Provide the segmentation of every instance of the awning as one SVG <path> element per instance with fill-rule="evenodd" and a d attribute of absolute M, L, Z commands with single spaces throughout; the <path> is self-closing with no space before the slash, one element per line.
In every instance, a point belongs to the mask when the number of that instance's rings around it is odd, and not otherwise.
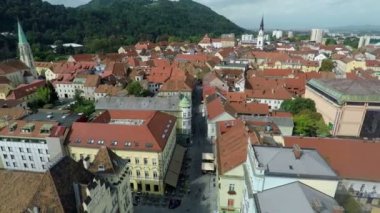
<path fill-rule="evenodd" d="M 202 160 L 205 161 L 213 161 L 214 159 L 214 154 L 212 153 L 202 153 Z"/>
<path fill-rule="evenodd" d="M 202 166 L 202 171 L 215 171 L 215 167 L 214 163 L 204 163 L 203 161 Z"/>
<path fill-rule="evenodd" d="M 183 160 L 186 149 L 186 148 L 182 146 L 177 144 L 175 148 L 174 149 L 170 163 L 165 177 L 165 183 L 174 187 L 178 186 L 177 185 L 178 179 L 180 173 Z"/>

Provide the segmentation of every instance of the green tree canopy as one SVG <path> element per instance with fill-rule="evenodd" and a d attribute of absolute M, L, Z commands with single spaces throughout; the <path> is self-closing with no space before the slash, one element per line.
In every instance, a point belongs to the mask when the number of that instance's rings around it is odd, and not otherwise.
<path fill-rule="evenodd" d="M 335 67 L 333 60 L 329 59 L 324 59 L 322 62 L 321 66 L 319 70 L 320 71 L 328 72 L 332 72 Z"/>
<path fill-rule="evenodd" d="M 76 90 L 74 97 L 75 104 L 71 105 L 71 111 L 75 112 L 76 113 L 82 113 L 86 115 L 86 116 L 90 116 L 94 111 L 95 113 L 95 106 L 94 101 L 85 99 L 81 94 L 82 94 L 82 91 L 78 90 Z"/>
<path fill-rule="evenodd" d="M 309 136 L 313 137 L 318 136 L 327 136 L 330 134 L 328 126 L 324 123 L 322 116 L 319 113 L 308 110 L 304 110 L 299 113 L 293 117 L 294 123 L 295 123 L 294 132 L 297 135 Z"/>
<path fill-rule="evenodd" d="M 50 82 L 46 82 L 48 83 L 43 87 L 38 88 L 33 97 L 28 103 L 28 107 L 34 111 L 38 109 L 38 108 L 42 108 L 45 105 L 51 105 L 55 103 L 58 99 L 58 97 L 56 93 L 54 88 Z"/>
<path fill-rule="evenodd" d="M 128 94 L 133 95 L 137 97 L 145 97 L 150 95 L 149 91 L 144 89 L 138 81 L 132 81 L 132 82 L 128 84 L 126 90 L 127 88 Z"/>
<path fill-rule="evenodd" d="M 335 39 L 331 38 L 327 38 L 325 45 L 337 45 L 337 43 Z"/>
<path fill-rule="evenodd" d="M 297 114 L 302 111 L 305 110 L 309 110 L 313 112 L 317 111 L 316 110 L 315 103 L 313 100 L 298 97 L 292 100 L 285 100 L 281 105 L 281 109 L 285 111 L 290 112 L 293 114 Z"/>

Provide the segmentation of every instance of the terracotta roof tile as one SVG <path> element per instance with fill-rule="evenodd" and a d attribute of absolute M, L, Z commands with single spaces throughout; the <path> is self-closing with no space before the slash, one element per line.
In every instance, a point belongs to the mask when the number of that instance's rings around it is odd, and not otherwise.
<path fill-rule="evenodd" d="M 114 110 L 110 110 L 104 112 L 91 122 L 86 123 L 76 122 L 73 124 L 71 133 L 68 140 L 69 146 L 85 147 L 97 149 L 102 146 L 106 146 L 111 149 L 128 150 L 134 150 L 158 152 L 163 150 L 167 142 L 169 134 L 174 127 L 176 120 L 174 116 L 165 113 L 154 111 Z M 111 124 L 112 120 L 121 121 Z"/>
<path fill-rule="evenodd" d="M 246 132 L 244 123 L 238 120 L 236 120 L 234 125 L 230 127 L 222 134 L 219 133 L 216 141 L 217 145 L 217 156 L 219 173 L 222 175 L 234 168 L 240 165 L 246 161 L 248 144 L 248 133 Z M 225 125 L 226 122 L 218 122 L 218 127 L 221 125 Z"/>

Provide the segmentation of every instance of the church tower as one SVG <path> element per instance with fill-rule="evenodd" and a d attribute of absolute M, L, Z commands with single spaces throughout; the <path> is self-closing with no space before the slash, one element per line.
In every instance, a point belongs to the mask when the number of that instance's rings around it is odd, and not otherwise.
<path fill-rule="evenodd" d="M 38 77 L 36 72 L 35 70 L 34 61 L 31 49 L 29 43 L 28 43 L 24 32 L 19 21 L 18 22 L 18 45 L 20 57 L 20 61 L 30 68 L 30 71 L 32 75 L 36 78 Z"/>
<path fill-rule="evenodd" d="M 257 42 L 256 47 L 261 49 L 262 50 L 264 46 L 264 19 L 263 16 L 261 21 L 260 28 L 260 29 L 258 33 Z"/>

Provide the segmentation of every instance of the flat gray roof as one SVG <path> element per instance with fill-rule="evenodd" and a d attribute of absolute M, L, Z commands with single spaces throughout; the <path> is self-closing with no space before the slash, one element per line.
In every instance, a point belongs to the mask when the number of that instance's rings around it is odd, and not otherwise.
<path fill-rule="evenodd" d="M 316 150 L 312 149 L 302 149 L 302 154 L 300 159 L 296 159 L 292 148 L 273 147 L 255 146 L 254 147 L 255 154 L 259 162 L 265 169 L 265 174 L 272 176 L 297 177 L 329 179 L 336 179 L 338 178 L 336 174 L 326 162 L 319 154 Z"/>
<path fill-rule="evenodd" d="M 59 123 L 61 125 L 67 127 L 71 127 L 72 123 L 83 117 L 79 115 L 71 112 L 67 110 L 40 110 L 36 113 L 31 114 L 27 116 L 22 120 L 31 121 L 55 121 Z"/>
<path fill-rule="evenodd" d="M 334 208 L 340 205 L 331 197 L 304 184 L 300 182 L 294 182 L 292 183 L 270 189 L 257 193 L 256 200 L 258 203 L 257 207 L 261 212 L 276 213 L 274 212 L 291 213 L 299 212 L 306 213 L 312 213 L 316 212 L 325 213 L 332 213 Z M 319 212 L 317 209 L 319 205 L 320 207 Z"/>
<path fill-rule="evenodd" d="M 96 110 L 118 109 L 141 110 L 146 110 L 169 111 L 179 111 L 179 106 L 180 100 L 179 96 L 161 97 L 156 96 L 154 97 L 106 97 L 99 99 L 96 103 Z"/>
<path fill-rule="evenodd" d="M 357 79 L 353 80 L 347 79 L 311 79 L 307 84 L 308 86 L 318 90 L 334 99 L 340 104 L 347 102 L 380 102 L 380 80 L 373 80 Z"/>

